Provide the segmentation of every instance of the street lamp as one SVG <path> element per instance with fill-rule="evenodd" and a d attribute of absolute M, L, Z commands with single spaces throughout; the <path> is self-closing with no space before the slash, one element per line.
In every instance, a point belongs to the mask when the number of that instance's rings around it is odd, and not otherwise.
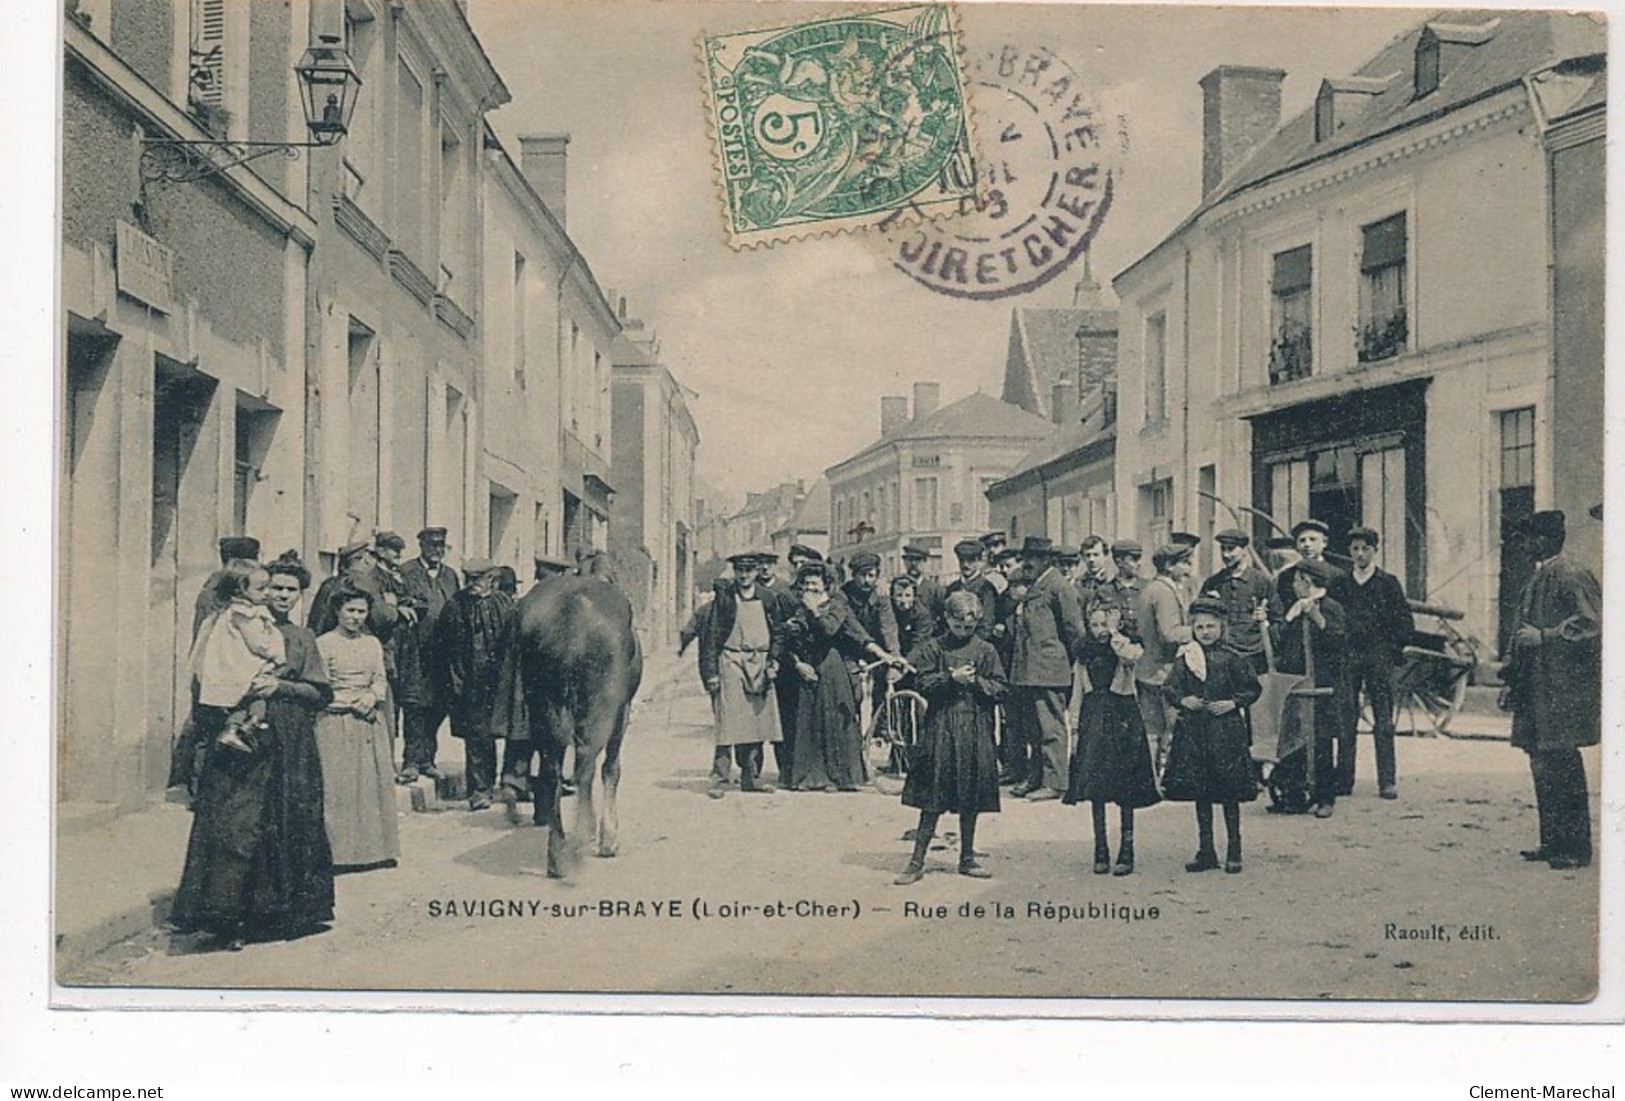
<path fill-rule="evenodd" d="M 338 35 L 319 35 L 319 43 L 309 46 L 293 68 L 300 81 L 301 101 L 306 127 L 313 140 L 302 142 L 266 142 L 143 138 L 140 164 L 141 182 L 196 182 L 277 151 L 292 159 L 297 158 L 299 149 L 334 146 L 347 134 L 362 81 Z M 196 151 L 207 148 L 224 148 L 236 155 L 224 164 Z"/>

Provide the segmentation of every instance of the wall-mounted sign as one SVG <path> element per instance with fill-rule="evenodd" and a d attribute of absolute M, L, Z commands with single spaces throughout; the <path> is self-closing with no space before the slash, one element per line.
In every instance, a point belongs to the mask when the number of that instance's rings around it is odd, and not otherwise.
<path fill-rule="evenodd" d="M 162 312 L 173 312 L 174 292 L 173 279 L 175 254 L 173 250 L 125 222 L 119 221 L 116 227 L 116 278 L 118 291 Z"/>

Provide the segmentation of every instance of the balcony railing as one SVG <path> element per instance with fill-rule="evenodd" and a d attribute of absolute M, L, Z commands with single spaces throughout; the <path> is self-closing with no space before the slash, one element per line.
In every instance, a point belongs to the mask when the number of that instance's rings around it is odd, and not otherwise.
<path fill-rule="evenodd" d="M 1362 363 L 1376 362 L 1402 353 L 1405 349 L 1408 337 L 1408 325 L 1406 311 L 1401 308 L 1385 318 L 1372 321 L 1355 329 L 1358 361 Z"/>
<path fill-rule="evenodd" d="M 1272 385 L 1285 383 L 1309 377 L 1312 369 L 1312 328 L 1300 322 L 1284 322 L 1276 334 L 1271 346 L 1269 362 L 1269 380 Z"/>

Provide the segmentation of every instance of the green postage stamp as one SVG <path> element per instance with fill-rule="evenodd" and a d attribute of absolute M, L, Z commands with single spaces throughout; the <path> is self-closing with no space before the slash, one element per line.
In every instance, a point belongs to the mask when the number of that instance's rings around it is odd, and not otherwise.
<path fill-rule="evenodd" d="M 919 5 L 854 13 L 703 39 L 709 114 L 729 243 L 738 248 L 865 227 L 905 209 L 917 217 L 958 211 L 975 199 L 976 183 L 962 53 L 953 10 L 943 5 Z"/>

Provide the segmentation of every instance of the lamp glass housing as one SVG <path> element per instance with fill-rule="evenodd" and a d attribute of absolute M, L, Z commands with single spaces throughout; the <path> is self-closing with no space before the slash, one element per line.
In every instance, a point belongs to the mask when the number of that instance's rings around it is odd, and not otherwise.
<path fill-rule="evenodd" d="M 302 103 L 307 127 L 313 139 L 321 145 L 334 145 L 348 133 L 362 79 L 337 35 L 321 35 L 319 43 L 308 48 L 294 68 L 301 81 Z"/>

